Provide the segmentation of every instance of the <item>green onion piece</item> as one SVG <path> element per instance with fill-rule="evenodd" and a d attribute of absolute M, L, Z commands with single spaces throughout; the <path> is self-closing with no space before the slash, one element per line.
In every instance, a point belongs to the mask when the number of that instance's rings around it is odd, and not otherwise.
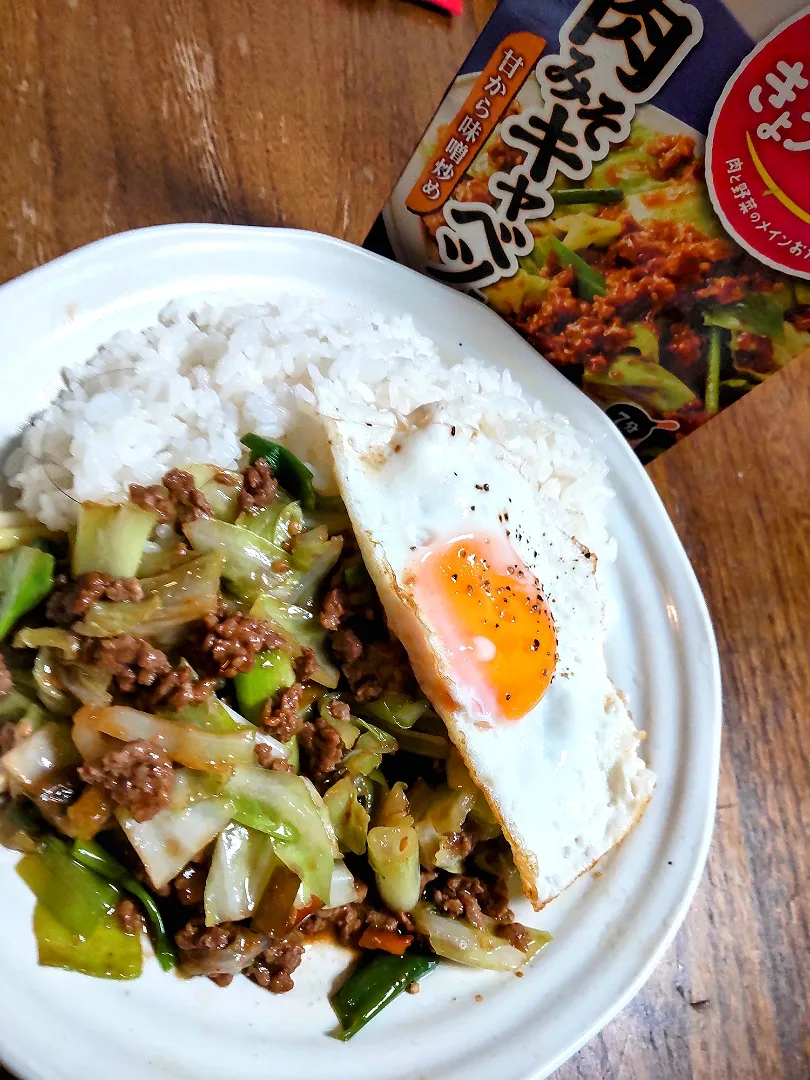
<path fill-rule="evenodd" d="M 430 704 L 425 700 L 414 700 L 402 694 L 392 692 L 384 695 L 377 700 L 363 705 L 360 709 L 361 713 L 390 726 L 398 728 L 411 728 L 426 712 L 430 711 Z"/>
<path fill-rule="evenodd" d="M 86 938 L 90 937 L 105 916 L 113 913 L 120 899 L 120 891 L 113 885 L 104 881 L 72 858 L 66 843 L 52 836 L 44 839 L 38 852 L 24 856 L 17 865 L 17 873 L 33 892 L 39 902 L 71 934 Z"/>
<path fill-rule="evenodd" d="M 127 980 L 140 977 L 143 959 L 139 935 L 126 934 L 115 914 L 105 914 L 88 936 L 73 934 L 42 902 L 35 906 L 33 922 L 38 951 L 38 961 L 41 966 L 59 968 L 101 978 Z"/>
<path fill-rule="evenodd" d="M 576 188 L 555 190 L 551 192 L 555 205 L 585 204 L 589 203 L 596 204 L 609 204 L 623 201 L 624 193 L 621 188 L 612 187 L 610 188 L 596 188 L 592 189 L 582 188 Z"/>
<path fill-rule="evenodd" d="M 235 675 L 234 681 L 240 713 L 254 724 L 259 722 L 265 702 L 281 691 L 293 685 L 295 678 L 290 652 L 285 649 L 276 648 L 259 654 L 251 671 Z"/>
<path fill-rule="evenodd" d="M 330 787 L 324 795 L 323 799 L 342 852 L 351 852 L 360 856 L 365 852 L 370 820 L 370 814 L 360 802 L 354 780 L 347 774 Z"/>
<path fill-rule="evenodd" d="M 255 462 L 258 458 L 262 458 L 268 462 L 281 486 L 298 500 L 305 510 L 312 510 L 315 505 L 315 495 L 313 485 L 313 475 L 309 468 L 289 450 L 277 443 L 252 433 L 248 433 L 240 440 L 251 452 L 251 463 Z"/>
<path fill-rule="evenodd" d="M 142 906 L 152 929 L 152 940 L 156 958 L 164 971 L 169 971 L 174 968 L 176 960 L 174 948 L 166 930 L 162 915 L 150 893 L 126 868 L 94 841 L 83 842 L 76 839 L 72 852 L 73 859 L 105 880 L 121 888 L 136 898 Z"/>
<path fill-rule="evenodd" d="M 379 893 L 386 904 L 394 911 L 409 911 L 418 903 L 420 894 L 420 871 L 419 846 L 416 830 L 411 826 L 404 825 L 390 827 L 378 826 L 370 830 L 367 837 L 368 860 L 374 872 Z"/>
<path fill-rule="evenodd" d="M 705 406 L 708 413 L 713 414 L 719 412 L 719 392 L 722 336 L 722 329 L 717 326 L 710 326 L 709 329 L 707 378 L 705 396 Z"/>
<path fill-rule="evenodd" d="M 436 957 L 410 953 L 400 957 L 379 952 L 355 970 L 331 998 L 330 1002 L 340 1024 L 340 1030 L 337 1036 L 344 1042 L 351 1038 L 412 983 L 417 981 L 435 968 L 439 962 Z"/>
<path fill-rule="evenodd" d="M 34 607 L 49 594 L 53 586 L 54 556 L 35 547 L 23 546 L 9 553 L 0 564 L 0 640 L 4 639 L 12 627 L 23 615 Z"/>
<path fill-rule="evenodd" d="M 555 236 L 548 237 L 549 250 L 554 252 L 563 266 L 571 268 L 575 275 L 580 297 L 585 300 L 592 301 L 596 295 L 606 295 L 606 281 L 602 275 Z"/>
<path fill-rule="evenodd" d="M 145 545 L 158 519 L 156 512 L 143 509 L 133 503 L 118 505 L 82 503 L 79 510 L 76 532 L 72 545 L 72 570 L 74 577 L 93 571 L 105 573 L 117 579 L 135 576 L 142 558 Z"/>

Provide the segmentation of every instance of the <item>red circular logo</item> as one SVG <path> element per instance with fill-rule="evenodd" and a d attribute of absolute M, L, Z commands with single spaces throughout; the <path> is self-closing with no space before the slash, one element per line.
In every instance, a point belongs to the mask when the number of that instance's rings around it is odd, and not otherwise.
<path fill-rule="evenodd" d="M 810 11 L 805 11 L 779 27 L 747 56 L 724 90 L 713 115 L 707 143 L 707 182 L 714 205 L 730 234 L 754 256 L 774 268 L 810 279 Z"/>

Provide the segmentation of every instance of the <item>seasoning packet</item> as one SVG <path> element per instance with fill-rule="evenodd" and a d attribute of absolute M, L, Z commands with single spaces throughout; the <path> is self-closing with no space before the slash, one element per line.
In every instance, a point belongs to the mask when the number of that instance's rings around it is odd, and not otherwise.
<path fill-rule="evenodd" d="M 801 354 L 810 352 L 810 11 L 786 0 L 502 0 L 455 78 L 383 212 L 384 230 L 396 259 L 481 299 L 523 335 L 542 355 L 604 408 L 646 462 L 673 444 Z M 378 248 L 381 228 L 367 242 Z"/>

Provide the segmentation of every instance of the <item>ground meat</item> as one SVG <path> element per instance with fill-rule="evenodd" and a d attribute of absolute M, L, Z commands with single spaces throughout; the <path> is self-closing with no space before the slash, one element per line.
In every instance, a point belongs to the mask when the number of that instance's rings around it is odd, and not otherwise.
<path fill-rule="evenodd" d="M 619 219 L 623 233 L 604 251 L 588 253 L 595 269 L 605 277 L 605 293 L 588 302 L 576 296 L 576 281 L 571 269 L 559 270 L 552 262 L 546 272 L 553 285 L 539 310 L 526 314 L 516 324 L 540 351 L 558 365 L 577 366 L 600 373 L 628 346 L 632 335 L 627 323 L 653 317 L 672 305 L 688 313 L 694 306 L 696 296 L 735 297 L 739 289 L 751 281 L 750 273 L 731 275 L 724 269 L 735 250 L 728 240 L 707 238 L 694 227 L 685 223 L 651 220 L 640 224 L 626 213 Z"/>
<path fill-rule="evenodd" d="M 252 465 L 245 469 L 242 489 L 239 495 L 239 507 L 242 512 L 253 512 L 258 511 L 268 506 L 278 492 L 278 485 L 271 467 L 265 460 L 260 458 Z"/>
<path fill-rule="evenodd" d="M 150 711 L 157 709 L 179 710 L 187 705 L 200 703 L 207 699 L 214 687 L 214 680 L 198 679 L 186 664 L 174 668 L 166 655 L 145 639 L 129 635 L 121 635 L 113 638 L 88 638 L 83 640 L 79 656 L 80 662 L 85 665 L 99 667 L 111 673 L 116 689 L 123 695 L 137 695 L 137 705 Z"/>
<path fill-rule="evenodd" d="M 168 492 L 175 506 L 177 520 L 179 524 L 205 517 L 214 517 L 212 508 L 205 497 L 196 485 L 193 476 L 188 472 L 175 468 L 168 471 L 163 478 L 163 484 Z"/>
<path fill-rule="evenodd" d="M 671 178 L 681 167 L 694 161 L 695 147 L 695 139 L 680 133 L 679 135 L 663 135 L 649 141 L 644 148 L 647 153 L 656 159 L 655 165 L 650 170 L 653 177 L 658 180 L 665 180 Z"/>
<path fill-rule="evenodd" d="M 344 748 L 340 735 L 324 718 L 319 715 L 312 721 L 307 721 L 302 724 L 298 736 L 299 746 L 304 758 L 304 773 L 317 784 L 328 775 L 336 770 L 342 759 Z"/>
<path fill-rule="evenodd" d="M 374 701 L 385 693 L 406 692 L 413 680 L 413 675 L 407 655 L 401 644 L 395 639 L 376 641 L 363 644 L 352 630 L 341 630 L 332 639 L 332 649 L 340 660 L 342 672 L 349 684 L 353 695 L 360 702 Z"/>
<path fill-rule="evenodd" d="M 302 654 L 294 660 L 294 669 L 297 681 L 301 683 L 306 683 L 311 680 L 318 668 L 318 664 L 313 649 L 306 646 L 302 648 Z"/>
<path fill-rule="evenodd" d="M 200 664 L 207 673 L 221 677 L 232 678 L 237 674 L 249 671 L 253 668 L 257 654 L 266 650 L 284 647 L 285 641 L 267 622 L 240 614 L 217 614 L 208 615 L 204 621 L 206 631 L 199 646 Z"/>
<path fill-rule="evenodd" d="M 501 924 L 509 924 L 515 919 L 508 905 L 508 890 L 504 882 L 498 877 L 489 882 L 477 877 L 458 875 L 451 875 L 431 889 L 431 899 L 439 910 L 455 918 L 463 918 L 474 926 L 481 928 L 486 926 L 486 916 Z"/>
<path fill-rule="evenodd" d="M 319 616 L 320 625 L 329 631 L 338 631 L 347 611 L 347 604 L 343 587 L 337 586 L 328 590 L 324 596 Z"/>
<path fill-rule="evenodd" d="M 100 667 L 112 674 L 118 688 L 124 694 L 133 693 L 139 686 L 153 686 L 158 677 L 169 672 L 172 666 L 167 656 L 145 639 L 129 635 L 122 635 L 114 638 L 90 638 L 83 641 L 79 656 L 80 662 L 86 665 Z"/>
<path fill-rule="evenodd" d="M 140 934 L 142 930 L 142 921 L 140 913 L 134 903 L 130 899 L 125 899 L 120 902 L 116 908 L 115 914 L 121 926 L 125 933 L 132 936 Z"/>
<path fill-rule="evenodd" d="M 206 928 L 203 916 L 197 916 L 187 922 L 185 926 L 175 934 L 175 941 L 181 952 L 191 952 L 199 950 L 211 951 L 226 948 L 233 938 L 234 932 L 234 924 L 227 923 Z"/>
<path fill-rule="evenodd" d="M 284 772 L 295 772 L 294 767 L 284 758 L 280 757 L 272 747 L 258 742 L 253 749 L 259 765 L 271 771 Z"/>
<path fill-rule="evenodd" d="M 143 690 L 137 695 L 136 704 L 147 711 L 167 710 L 178 711 L 189 705 L 203 704 L 209 697 L 215 688 L 216 680 L 208 678 L 197 678 L 190 667 L 181 665 L 158 677 L 151 688 Z"/>
<path fill-rule="evenodd" d="M 3 657 L 0 654 L 0 697 L 9 694 L 13 689 L 13 679 Z"/>
<path fill-rule="evenodd" d="M 129 500 L 143 509 L 158 513 L 159 523 L 170 522 L 174 514 L 174 503 L 162 485 L 145 486 L 134 484 L 129 486 Z"/>
<path fill-rule="evenodd" d="M 273 993 L 284 993 L 292 989 L 294 984 L 291 975 L 299 967 L 305 951 L 299 934 L 293 934 L 286 939 L 271 945 L 244 972 L 263 988 Z"/>
<path fill-rule="evenodd" d="M 752 371 L 761 374 L 769 374 L 774 370 L 773 349 L 773 341 L 768 337 L 743 331 L 738 334 L 737 341 L 737 349 L 735 355 L 735 363 L 738 368 Z"/>
<path fill-rule="evenodd" d="M 352 903 L 336 908 L 330 909 L 326 912 L 320 911 L 308 916 L 302 923 L 299 929 L 304 936 L 316 936 L 328 930 L 333 931 L 338 941 L 345 945 L 352 944 L 362 933 L 366 926 L 366 918 L 367 910 L 366 905 L 359 903 Z"/>
<path fill-rule="evenodd" d="M 676 323 L 671 326 L 669 340 L 665 347 L 665 354 L 670 359 L 672 367 L 677 374 L 685 375 L 695 370 L 702 357 L 702 337 L 691 327 L 685 323 Z"/>
<path fill-rule="evenodd" d="M 449 835 L 445 838 L 443 846 L 444 849 L 462 859 L 468 858 L 480 837 L 480 833 L 474 822 L 468 819 L 462 826 L 460 831 Z"/>
<path fill-rule="evenodd" d="M 363 645 L 358 636 L 351 630 L 345 630 L 337 633 L 331 642 L 333 651 L 336 655 L 343 663 L 350 664 L 354 663 L 362 657 L 363 653 Z"/>
<path fill-rule="evenodd" d="M 299 712 L 301 695 L 303 691 L 303 685 L 297 682 L 282 692 L 276 704 L 269 700 L 265 703 L 261 721 L 263 726 L 272 732 L 274 736 L 282 742 L 286 742 L 296 734 L 301 723 L 301 717 Z"/>
<path fill-rule="evenodd" d="M 261 939 L 237 923 L 228 922 L 207 928 L 203 916 L 195 916 L 175 936 L 175 940 L 181 955 L 181 962 L 188 961 L 192 963 L 205 961 L 211 973 L 208 977 L 218 986 L 223 987 L 229 985 L 233 978 L 233 973 L 217 972 L 217 953 L 229 949 L 238 936 L 244 944 L 246 936 L 261 944 Z M 248 968 L 253 961 L 243 953 L 234 956 L 232 950 L 222 956 L 224 962 L 232 969 L 235 960 L 239 963 L 238 955 L 242 956 L 241 966 L 243 970 Z"/>
<path fill-rule="evenodd" d="M 530 930 L 522 924 L 517 922 L 513 922 L 499 928 L 498 932 L 498 936 L 505 938 L 509 943 L 521 951 L 525 952 L 532 940 L 532 935 Z"/>
<path fill-rule="evenodd" d="M 115 579 L 106 574 L 94 571 L 80 576 L 73 582 L 53 592 L 50 597 L 46 606 L 46 615 L 49 620 L 61 625 L 69 625 L 84 616 L 96 601 L 106 599 L 115 602 L 136 602 L 143 599 L 143 589 L 137 578 Z"/>
<path fill-rule="evenodd" d="M 801 332 L 806 332 L 810 331 L 810 306 L 806 306 L 795 311 L 790 317 L 797 330 Z"/>
<path fill-rule="evenodd" d="M 343 534 L 344 543 L 341 558 L 331 577 L 323 599 L 319 618 L 322 626 L 331 631 L 338 631 L 347 620 L 379 623 L 383 619 L 380 603 L 371 581 L 357 555 L 356 540 L 353 533 Z"/>
<path fill-rule="evenodd" d="M 163 750 L 146 740 L 135 740 L 109 751 L 101 758 L 80 767 L 79 774 L 84 781 L 104 788 L 109 791 L 115 803 L 127 809 L 137 822 L 149 821 L 169 805 L 174 777 L 172 764 Z"/>
<path fill-rule="evenodd" d="M 179 902 L 184 906 L 191 907 L 200 907 L 203 902 L 208 869 L 205 865 L 195 862 L 190 862 L 172 882 L 172 886 Z"/>
<path fill-rule="evenodd" d="M 743 299 L 747 292 L 747 278 L 724 275 L 712 279 L 706 286 L 696 291 L 696 297 L 703 300 L 710 299 L 715 299 L 721 304 L 729 304 L 737 302 Z"/>
<path fill-rule="evenodd" d="M 337 720 L 345 722 L 349 722 L 351 718 L 351 711 L 349 705 L 345 702 L 336 698 L 329 703 L 329 711 L 333 717 Z"/>
<path fill-rule="evenodd" d="M 366 928 L 396 932 L 413 933 L 414 924 L 407 913 L 396 914 L 389 911 L 381 911 L 360 900 L 337 908 L 316 912 L 306 918 L 300 927 L 300 932 L 306 936 L 316 936 L 328 931 L 333 932 L 339 942 L 345 945 L 355 944 Z"/>

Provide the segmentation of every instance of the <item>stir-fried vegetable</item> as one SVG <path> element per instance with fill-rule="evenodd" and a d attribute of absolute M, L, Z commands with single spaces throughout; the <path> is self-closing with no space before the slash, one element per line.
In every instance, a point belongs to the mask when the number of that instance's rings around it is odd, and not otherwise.
<path fill-rule="evenodd" d="M 419 931 L 428 937 L 432 949 L 439 955 L 469 966 L 501 971 L 514 971 L 520 968 L 546 944 L 552 939 L 547 932 L 527 929 L 530 939 L 524 952 L 490 930 L 475 927 L 465 921 L 439 914 L 429 903 L 421 902 L 413 909 L 412 916 Z"/>
<path fill-rule="evenodd" d="M 122 896 L 115 886 L 103 880 L 72 858 L 67 844 L 53 836 L 45 837 L 36 852 L 24 856 L 17 865 L 17 872 L 43 906 L 72 934 L 88 939 L 105 915 L 113 913 Z"/>
<path fill-rule="evenodd" d="M 158 519 L 158 514 L 128 502 L 121 505 L 83 503 L 80 508 L 75 535 L 72 544 L 72 572 L 75 577 L 94 571 L 108 574 L 114 578 L 129 578 L 136 574 L 148 539 Z"/>
<path fill-rule="evenodd" d="M 333 864 L 333 845 L 322 816 L 329 818 L 319 796 L 311 790 L 303 778 L 288 773 L 270 772 L 257 767 L 237 768 L 226 787 L 227 796 L 234 802 L 234 820 L 273 837 L 275 853 L 301 880 L 314 897 L 328 900 Z"/>
<path fill-rule="evenodd" d="M 278 631 L 285 640 L 293 656 L 300 655 L 302 647 L 312 648 L 317 666 L 313 674 L 313 679 L 322 685 L 333 689 L 338 685 L 339 671 L 329 656 L 326 647 L 326 632 L 320 624 L 315 611 L 297 604 L 287 604 L 269 595 L 261 595 L 251 609 L 251 614 L 268 622 Z"/>
<path fill-rule="evenodd" d="M 74 716 L 74 724 L 78 727 L 87 727 L 122 740 L 150 740 L 163 748 L 172 759 L 193 769 L 223 771 L 239 764 L 246 764 L 252 760 L 256 733 L 249 729 L 223 733 L 216 733 L 189 726 L 123 706 L 114 706 L 107 708 L 82 707 Z"/>
<path fill-rule="evenodd" d="M 204 900 L 206 924 L 212 926 L 227 921 L 239 921 L 253 914 L 279 861 L 274 851 L 272 838 L 266 834 L 232 822 L 219 834 L 206 883 Z"/>
<path fill-rule="evenodd" d="M 712 306 L 704 313 L 704 323 L 710 327 L 718 327 L 732 331 L 744 331 L 772 338 L 780 337 L 783 326 L 784 303 L 782 294 L 775 291 L 766 293 L 751 292 L 740 301 L 729 304 Z"/>
<path fill-rule="evenodd" d="M 414 700 L 402 694 L 388 693 L 376 700 L 362 705 L 361 713 L 380 723 L 389 730 L 394 729 L 411 729 L 415 723 L 427 713 L 431 711 L 431 705 L 425 700 Z"/>
<path fill-rule="evenodd" d="M 296 681 L 290 653 L 285 649 L 274 649 L 259 654 L 252 669 L 248 672 L 237 675 L 234 680 L 239 707 L 243 715 L 251 722 L 258 723 L 264 704 L 282 690 L 291 686 Z"/>
<path fill-rule="evenodd" d="M 67 724 L 49 720 L 2 757 L 3 770 L 35 799 L 46 785 L 49 779 L 57 778 L 59 773 L 78 763 L 80 759 Z"/>
<path fill-rule="evenodd" d="M 132 817 L 120 810 L 115 815 L 144 866 L 154 887 L 159 889 L 170 882 L 189 862 L 213 840 L 228 823 L 233 815 L 233 807 L 227 799 L 211 798 L 193 803 L 179 810 L 165 809 L 149 821 L 137 822 Z"/>
<path fill-rule="evenodd" d="M 253 930 L 277 938 L 283 938 L 295 923 L 295 905 L 301 882 L 297 875 L 281 862 L 275 868 L 257 906 L 251 924 Z"/>
<path fill-rule="evenodd" d="M 583 188 L 555 189 L 553 193 L 554 202 L 557 206 L 588 203 L 601 204 L 609 204 L 623 201 L 624 193 L 621 188 L 610 187 L 608 188 Z"/>
<path fill-rule="evenodd" d="M 357 1034 L 366 1024 L 410 985 L 423 977 L 435 968 L 438 962 L 435 957 L 412 953 L 402 956 L 388 955 L 381 953 L 375 955 L 355 970 L 331 998 L 331 1003 L 340 1024 L 339 1038 L 345 1041 Z"/>
<path fill-rule="evenodd" d="M 334 996 L 344 1038 L 349 1038 L 409 984 L 434 967 L 438 959 L 412 953 L 415 934 L 386 922 L 386 915 L 412 912 L 432 951 L 474 964 L 512 970 L 540 945 L 533 937 L 525 955 L 500 936 L 493 920 L 478 928 L 440 915 L 423 900 L 422 869 L 463 872 L 469 839 L 501 836 L 497 824 L 428 701 L 393 692 L 365 701 L 333 661 L 341 652 L 321 592 L 338 587 L 347 593 L 344 628 L 372 641 L 388 633 L 360 552 L 344 553 L 341 532 L 351 527 L 341 499 L 315 497 L 310 469 L 279 445 L 252 435 L 244 440 L 256 458 L 267 457 L 281 486 L 256 484 L 267 475 L 252 475 L 247 510 L 240 477 L 203 464 L 186 469 L 214 513 L 187 521 L 170 485 L 166 488 L 168 521 L 131 503 L 82 506 L 71 544 L 73 579 L 92 573 L 139 578 L 142 599 L 93 601 L 82 580 L 63 584 L 44 618 L 19 620 L 53 590 L 54 557 L 37 547 L 18 547 L 0 561 L 2 635 L 14 628 L 14 655 L 13 689 L 0 697 L 0 725 L 14 724 L 2 743 L 13 747 L 0 759 L 0 843 L 24 853 L 18 871 L 37 896 L 35 923 L 40 963 L 110 978 L 133 978 L 141 971 L 140 934 L 125 932 L 130 900 L 141 911 L 160 966 L 187 976 L 227 976 L 246 971 L 269 947 L 293 948 L 306 918 L 342 925 L 344 909 L 361 902 L 360 919 L 345 918 L 353 945 L 376 954 Z M 186 911 L 176 951 L 159 900 L 171 882 Z M 98 643 L 99 663 L 86 665 L 85 639 L 129 636 L 145 640 Z M 406 785 L 416 763 L 410 754 L 429 759 L 435 788 L 420 780 Z M 143 879 L 115 856 L 128 843 L 146 873 Z M 211 949 L 204 927 L 227 927 L 227 944 Z M 283 639 L 279 647 L 255 652 L 269 638 L 268 627 Z M 168 762 L 134 743 L 160 748 Z M 165 909 L 173 918 L 180 909 L 172 898 Z M 55 549 L 64 561 L 68 539 Z"/>
<path fill-rule="evenodd" d="M 716 413 L 719 408 L 719 392 L 722 342 L 722 329 L 717 325 L 710 325 L 709 330 L 709 338 L 706 387 L 704 400 L 707 412 Z"/>
<path fill-rule="evenodd" d="M 0 845 L 10 850 L 28 854 L 37 851 L 45 832 L 45 822 L 36 812 L 32 804 L 22 799 L 13 798 L 3 794 L 0 798 Z"/>
<path fill-rule="evenodd" d="M 126 934 L 115 914 L 105 914 L 90 934 L 85 936 L 73 933 L 43 904 L 39 903 L 35 907 L 33 921 L 39 964 L 45 967 L 52 967 L 101 978 L 125 980 L 138 978 L 142 972 L 143 958 L 139 936 Z"/>
<path fill-rule="evenodd" d="M 159 908 L 148 891 L 126 868 L 96 842 L 76 840 L 72 849 L 72 856 L 75 861 L 95 873 L 108 882 L 119 887 L 136 898 L 142 906 L 151 927 L 155 955 L 163 970 L 171 970 L 175 965 L 175 952 L 166 930 L 162 915 Z"/>
<path fill-rule="evenodd" d="M 195 550 L 202 553 L 219 555 L 222 560 L 222 573 L 237 596 L 250 604 L 261 594 L 266 593 L 285 599 L 292 599 L 298 590 L 299 577 L 285 560 L 285 553 L 274 544 L 248 529 L 211 518 L 200 518 L 184 524 L 184 532 Z"/>
<path fill-rule="evenodd" d="M 244 970 L 268 946 L 267 938 L 250 929 L 239 927 L 232 940 L 226 948 L 211 950 L 201 950 L 199 954 L 183 960 L 178 972 L 185 977 L 200 976 L 234 975 Z"/>
<path fill-rule="evenodd" d="M 0 564 L 0 640 L 4 639 L 17 621 L 46 597 L 53 587 L 53 573 L 55 562 L 53 555 L 34 547 L 22 546 L 2 557 Z"/>
<path fill-rule="evenodd" d="M 390 909 L 397 911 L 410 911 L 418 902 L 420 894 L 420 877 L 419 846 L 416 832 L 413 827 L 387 827 L 377 826 L 369 831 L 367 841 L 369 863 L 374 871 L 377 885 L 380 895 Z"/>
<path fill-rule="evenodd" d="M 313 475 L 310 469 L 290 451 L 279 444 L 250 432 L 240 440 L 251 452 L 251 463 L 260 458 L 267 461 L 281 485 L 297 499 L 305 509 L 312 509 L 315 505 L 315 495 L 313 485 Z"/>
<path fill-rule="evenodd" d="M 344 776 L 329 788 L 323 797 L 341 850 L 359 855 L 365 853 L 370 820 L 369 811 L 361 804 L 354 778 L 350 776 Z"/>
<path fill-rule="evenodd" d="M 76 629 L 81 634 L 94 637 L 109 637 L 126 634 L 149 638 L 161 644 L 169 644 L 177 640 L 177 634 L 191 623 L 215 611 L 219 600 L 219 584 L 222 567 L 221 557 L 215 554 L 194 559 L 171 571 L 141 580 L 145 600 L 136 603 L 96 601 Z"/>
<path fill-rule="evenodd" d="M 463 790 L 454 791 L 443 785 L 433 790 L 420 778 L 409 790 L 410 806 L 419 840 L 421 862 L 425 867 L 444 869 L 453 873 L 460 873 L 463 868 L 463 858 L 457 847 L 459 835 L 468 815 L 476 804 L 474 792 Z"/>
<path fill-rule="evenodd" d="M 577 283 L 579 295 L 583 299 L 591 301 L 598 295 L 606 295 L 606 284 L 604 276 L 596 270 L 555 236 L 548 236 L 549 250 L 555 254 L 563 267 L 569 267 L 573 270 Z"/>

